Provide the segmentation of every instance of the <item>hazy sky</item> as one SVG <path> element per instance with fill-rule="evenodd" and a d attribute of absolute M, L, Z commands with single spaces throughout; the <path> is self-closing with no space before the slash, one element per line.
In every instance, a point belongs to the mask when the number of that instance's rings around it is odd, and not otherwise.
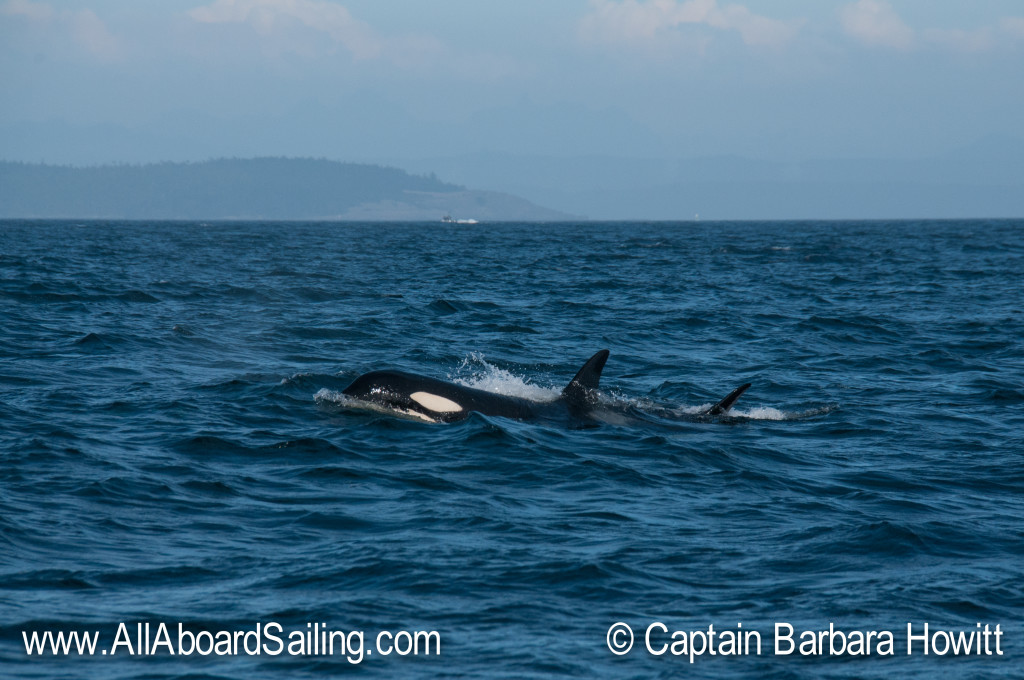
<path fill-rule="evenodd" d="M 928 157 L 992 137 L 1024 138 L 1024 1 L 860 0 L 853 2 L 814 0 L 313 0 L 0 0 L 0 158 L 83 163 L 267 155 L 322 156 L 343 160 L 392 160 L 494 151 L 562 156 L 593 154 L 658 158 L 735 154 L 756 158 L 799 159 L 822 157 Z"/>

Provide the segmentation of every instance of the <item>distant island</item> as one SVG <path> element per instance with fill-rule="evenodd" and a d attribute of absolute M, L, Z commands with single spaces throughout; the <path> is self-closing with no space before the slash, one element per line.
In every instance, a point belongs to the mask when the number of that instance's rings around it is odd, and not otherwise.
<path fill-rule="evenodd" d="M 440 220 L 443 215 L 480 220 L 560 220 L 573 216 L 538 206 L 524 199 L 504 193 L 474 190 L 444 182 L 432 174 L 415 176 L 397 168 L 314 159 L 280 158 L 222 159 L 191 163 L 126 164 L 79 167 L 0 161 L 0 218 L 206 219 L 413 220 Z"/>

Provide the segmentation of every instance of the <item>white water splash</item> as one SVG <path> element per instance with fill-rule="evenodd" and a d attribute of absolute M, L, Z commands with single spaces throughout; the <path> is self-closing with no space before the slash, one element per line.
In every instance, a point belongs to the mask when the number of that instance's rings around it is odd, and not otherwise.
<path fill-rule="evenodd" d="M 561 390 L 537 385 L 511 372 L 488 363 L 482 354 L 474 353 L 463 360 L 450 379 L 457 384 L 505 396 L 516 397 L 541 402 L 555 401 L 561 394 Z"/>
<path fill-rule="evenodd" d="M 800 416 L 798 414 L 790 413 L 771 407 L 753 407 L 747 410 L 733 408 L 726 414 L 731 417 L 736 417 L 754 420 L 762 420 L 779 421 L 790 420 Z"/>
<path fill-rule="evenodd" d="M 350 401 L 348 397 L 339 391 L 331 390 L 327 388 L 321 388 L 314 396 L 314 401 L 319 405 L 323 405 L 327 403 L 343 405 L 347 404 Z"/>
<path fill-rule="evenodd" d="M 677 415 L 694 416 L 698 416 L 703 414 L 716 404 L 710 402 L 705 404 L 689 406 L 686 405 L 678 407 L 672 410 L 673 413 Z"/>

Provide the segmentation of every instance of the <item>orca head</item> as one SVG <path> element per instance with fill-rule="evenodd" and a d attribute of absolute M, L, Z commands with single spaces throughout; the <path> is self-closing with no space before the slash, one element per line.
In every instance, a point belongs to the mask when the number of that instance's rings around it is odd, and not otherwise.
<path fill-rule="evenodd" d="M 447 421 L 457 419 L 466 415 L 462 405 L 446 397 L 436 393 L 428 379 L 395 371 L 375 371 L 361 375 L 342 391 L 347 396 L 430 422 Z"/>

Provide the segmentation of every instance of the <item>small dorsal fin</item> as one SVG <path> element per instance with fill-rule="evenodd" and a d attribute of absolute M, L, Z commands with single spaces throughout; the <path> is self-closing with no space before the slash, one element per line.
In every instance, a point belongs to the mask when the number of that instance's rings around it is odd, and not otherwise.
<path fill-rule="evenodd" d="M 751 385 L 749 382 L 737 388 L 715 405 L 706 411 L 701 415 L 722 415 L 729 411 L 733 404 Z"/>
<path fill-rule="evenodd" d="M 563 397 L 571 401 L 583 401 L 587 400 L 589 393 L 599 388 L 599 382 L 601 374 L 609 355 L 609 350 L 605 349 L 599 351 L 588 360 L 562 392 Z"/>

